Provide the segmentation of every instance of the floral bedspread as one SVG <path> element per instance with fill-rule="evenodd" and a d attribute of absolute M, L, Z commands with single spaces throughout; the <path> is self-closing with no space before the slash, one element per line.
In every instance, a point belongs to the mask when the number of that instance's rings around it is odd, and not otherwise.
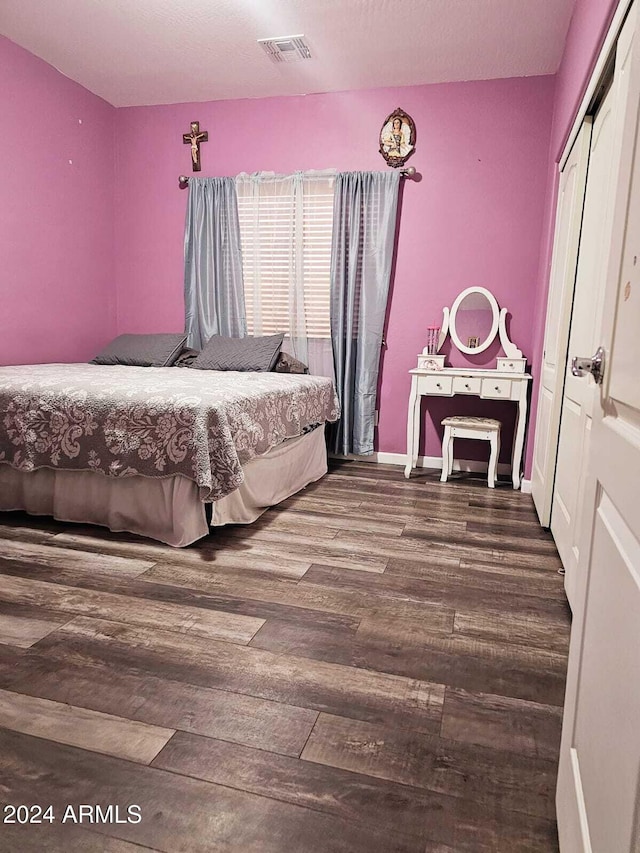
<path fill-rule="evenodd" d="M 332 381 L 324 377 L 270 373 L 248 373 L 80 364 L 50 364 L 0 367 L 0 461 L 24 472 L 44 467 L 69 470 L 91 470 L 115 477 L 139 475 L 150 477 L 183 475 L 199 484 L 201 500 L 215 500 L 232 492 L 243 480 L 242 464 L 289 438 L 301 435 L 310 425 L 338 419 L 339 407 Z"/>

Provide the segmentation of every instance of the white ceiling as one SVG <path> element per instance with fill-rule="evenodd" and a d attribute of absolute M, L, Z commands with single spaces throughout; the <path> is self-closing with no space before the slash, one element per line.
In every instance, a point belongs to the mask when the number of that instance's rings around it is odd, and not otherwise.
<path fill-rule="evenodd" d="M 124 106 L 296 94 L 376 87 L 550 74 L 557 70 L 575 0 L 0 0 L 0 32 L 115 106 Z M 272 64 L 255 40 L 300 33 L 304 33 L 314 58 L 303 62 Z"/>

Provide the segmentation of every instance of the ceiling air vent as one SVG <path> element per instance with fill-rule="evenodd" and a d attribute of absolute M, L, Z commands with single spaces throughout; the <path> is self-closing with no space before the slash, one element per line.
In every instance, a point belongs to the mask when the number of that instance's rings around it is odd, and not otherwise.
<path fill-rule="evenodd" d="M 273 63 L 277 63 L 298 61 L 311 58 L 311 53 L 304 39 L 304 35 L 295 35 L 276 38 L 263 39 L 259 39 L 258 42 L 263 48 Z"/>

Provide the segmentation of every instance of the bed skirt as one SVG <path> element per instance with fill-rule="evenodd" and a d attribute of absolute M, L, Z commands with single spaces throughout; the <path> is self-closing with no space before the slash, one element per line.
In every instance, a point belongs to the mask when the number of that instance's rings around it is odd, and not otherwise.
<path fill-rule="evenodd" d="M 51 516 L 60 521 L 104 526 L 115 532 L 132 532 L 178 547 L 185 546 L 209 534 L 204 502 L 198 498 L 198 487 L 194 482 L 178 475 L 166 478 L 133 477 L 114 479 L 89 471 L 61 471 L 45 468 L 30 472 L 21 472 L 0 463 L 0 511 L 25 511 L 30 514 Z M 248 524 L 255 520 L 270 506 L 290 496 L 325 474 L 328 468 L 323 428 L 318 428 L 308 434 L 285 441 L 262 456 L 251 459 L 243 468 L 245 480 L 237 490 L 212 504 L 212 526 L 235 523 Z"/>

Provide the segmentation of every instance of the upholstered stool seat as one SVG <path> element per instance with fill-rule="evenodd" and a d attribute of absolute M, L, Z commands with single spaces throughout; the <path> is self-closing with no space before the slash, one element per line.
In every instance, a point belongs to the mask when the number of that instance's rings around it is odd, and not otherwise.
<path fill-rule="evenodd" d="M 494 419 L 476 417 L 455 416 L 446 418 L 441 422 L 444 427 L 444 432 L 442 448 L 442 467 L 441 482 L 446 482 L 453 469 L 453 438 L 482 439 L 490 442 L 490 454 L 488 470 L 488 488 L 494 488 L 497 474 L 497 465 L 500 448 L 500 436 L 501 422 Z"/>

